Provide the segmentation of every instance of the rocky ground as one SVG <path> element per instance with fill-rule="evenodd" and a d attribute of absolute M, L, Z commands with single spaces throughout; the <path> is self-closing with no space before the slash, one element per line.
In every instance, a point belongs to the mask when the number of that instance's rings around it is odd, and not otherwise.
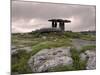
<path fill-rule="evenodd" d="M 56 48 L 48 49 L 44 49 L 37 53 L 36 55 L 32 56 L 28 62 L 28 63 L 31 68 L 33 72 L 44 72 L 48 70 L 50 68 L 58 66 L 66 66 L 73 65 L 73 59 L 71 58 L 70 47 L 66 47 L 68 48 Z M 86 67 L 87 70 L 91 70 L 96 69 L 96 56 L 95 51 L 88 50 L 86 51 L 85 52 L 80 54 L 80 59 L 83 61 L 87 60 Z"/>
<path fill-rule="evenodd" d="M 15 60 L 13 67 L 13 72 L 24 73 L 29 73 L 31 69 L 32 74 L 33 73 L 40 72 L 44 72 L 59 71 L 63 71 L 80 70 L 92 70 L 96 69 L 96 48 L 94 48 L 95 44 L 96 44 L 95 40 L 86 40 L 77 38 L 73 38 L 69 40 L 69 38 L 66 39 L 68 40 L 61 38 L 56 38 L 50 37 L 50 39 L 48 37 L 44 36 L 40 39 L 30 39 L 30 40 L 26 38 L 24 40 L 20 39 L 14 40 L 14 44 L 13 42 L 12 47 L 11 53 L 13 57 L 14 62 Z M 19 54 L 19 50 L 20 51 L 27 52 L 23 54 L 25 55 L 21 55 L 24 53 Z M 72 50 L 72 47 L 74 51 L 76 48 L 76 52 L 74 53 L 75 52 L 70 50 Z M 26 65 L 30 68 L 28 71 Z M 54 39 L 53 41 L 50 40 Z M 33 51 L 36 50 L 38 51 Z M 78 68 L 76 67 L 79 66 Z M 62 40 L 59 40 L 60 39 Z M 60 43 L 62 44 L 59 44 Z M 69 44 L 70 43 L 72 44 Z"/>

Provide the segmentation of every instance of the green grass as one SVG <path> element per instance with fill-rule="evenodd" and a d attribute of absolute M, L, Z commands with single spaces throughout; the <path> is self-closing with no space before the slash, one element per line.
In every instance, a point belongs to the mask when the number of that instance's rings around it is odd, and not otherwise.
<path fill-rule="evenodd" d="M 71 40 L 67 39 L 65 39 L 61 38 L 63 39 L 58 39 L 50 41 L 47 41 L 41 42 L 38 44 L 33 46 L 32 48 L 33 50 L 32 51 L 32 55 L 36 54 L 38 52 L 43 49 L 47 49 L 59 47 L 66 46 L 64 47 L 71 46 Z"/>
<path fill-rule="evenodd" d="M 77 32 L 64 32 L 64 34 L 66 37 L 75 38 L 80 38 L 81 34 Z"/>
<path fill-rule="evenodd" d="M 80 53 L 85 52 L 87 50 L 96 50 L 96 45 L 86 45 L 88 46 L 83 46 L 80 51 Z"/>
<path fill-rule="evenodd" d="M 87 33 L 89 34 L 84 34 L 77 32 L 64 32 L 64 36 L 72 38 L 77 38 L 90 41 L 95 41 L 96 39 L 96 35 L 91 34 Z"/>
<path fill-rule="evenodd" d="M 88 35 L 81 35 L 80 38 L 84 40 L 95 41 L 96 40 L 96 36 L 94 35 L 86 34 Z"/>
<path fill-rule="evenodd" d="M 86 66 L 86 61 L 81 61 L 80 58 L 80 53 L 74 48 L 72 48 L 71 51 L 71 56 L 73 60 L 73 64 L 74 70 L 85 70 Z"/>
<path fill-rule="evenodd" d="M 28 66 L 27 61 L 29 60 L 30 54 L 29 54 L 26 52 L 22 50 L 19 50 L 17 54 L 13 55 L 12 56 L 12 67 L 11 65 L 12 69 L 11 67 L 12 73 L 16 72 L 19 73 L 24 73 L 22 74 L 26 73 L 30 73 L 31 71 L 31 70 Z M 15 59 L 17 60 L 14 60 Z"/>

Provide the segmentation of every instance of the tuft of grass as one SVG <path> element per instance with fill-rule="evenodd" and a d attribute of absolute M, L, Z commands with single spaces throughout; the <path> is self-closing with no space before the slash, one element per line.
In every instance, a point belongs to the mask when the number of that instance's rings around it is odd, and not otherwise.
<path fill-rule="evenodd" d="M 96 50 L 96 46 L 94 45 L 86 45 L 88 46 L 83 46 L 80 51 L 80 53 L 85 52 L 87 50 Z"/>
<path fill-rule="evenodd" d="M 26 52 L 27 51 L 20 50 L 19 50 L 17 54 L 13 55 L 12 56 L 12 67 L 11 65 L 12 69 L 11 67 L 12 73 L 17 73 L 15 72 L 20 73 L 24 73 L 22 74 L 26 73 L 30 73 L 31 71 L 31 70 L 28 66 L 27 62 L 30 56 L 31 55 Z M 16 60 L 13 59 L 17 58 L 16 59 Z"/>
<path fill-rule="evenodd" d="M 74 70 L 85 70 L 86 66 L 86 61 L 81 61 L 80 58 L 80 53 L 78 52 L 79 51 L 74 48 L 72 48 L 70 52 L 71 52 L 71 56 L 73 60 L 73 64 Z"/>

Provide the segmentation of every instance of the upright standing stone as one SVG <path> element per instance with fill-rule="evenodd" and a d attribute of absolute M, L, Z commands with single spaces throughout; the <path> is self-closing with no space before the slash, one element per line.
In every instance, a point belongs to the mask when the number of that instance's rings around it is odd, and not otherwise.
<path fill-rule="evenodd" d="M 64 31 L 65 30 L 64 23 L 65 22 L 59 22 L 59 26 L 62 31 Z"/>
<path fill-rule="evenodd" d="M 55 29 L 57 26 L 57 22 L 55 20 L 54 25 Z"/>
<path fill-rule="evenodd" d="M 55 23 L 56 22 L 52 21 L 52 28 L 55 27 Z"/>

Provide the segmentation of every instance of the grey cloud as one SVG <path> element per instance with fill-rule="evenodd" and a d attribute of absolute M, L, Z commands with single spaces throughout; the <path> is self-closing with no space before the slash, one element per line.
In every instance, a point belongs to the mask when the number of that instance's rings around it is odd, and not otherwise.
<path fill-rule="evenodd" d="M 40 27 L 41 29 L 41 26 L 45 27 L 46 26 L 47 26 L 47 25 L 44 25 L 42 24 L 48 24 L 48 25 L 49 28 L 50 27 L 50 23 L 48 23 L 48 19 L 55 18 L 71 18 L 73 15 L 74 19 L 75 20 L 77 21 L 77 16 L 80 21 L 81 19 L 81 23 L 77 23 L 75 22 L 74 26 L 73 24 L 69 24 L 66 26 L 66 30 L 71 29 L 74 31 L 81 31 L 83 28 L 83 30 L 87 29 L 87 27 L 91 29 L 96 29 L 94 28 L 95 26 L 95 6 L 89 5 L 78 5 L 62 4 L 46 3 L 32 2 L 28 2 L 16 1 L 12 1 L 12 23 L 16 23 L 16 24 L 18 28 L 18 26 L 21 27 L 19 28 L 23 27 L 32 28 L 33 26 L 33 30 L 36 29 L 38 28 L 36 27 Z M 26 22 L 29 22 L 30 20 L 34 19 L 38 21 L 39 23 L 39 21 L 43 21 L 40 25 L 40 23 L 35 24 L 34 22 L 33 25 L 25 25 L 25 24 L 26 23 L 27 24 Z M 18 20 L 22 20 L 24 19 L 25 21 L 25 23 L 24 23 L 24 25 L 23 25 L 19 26 L 19 25 L 17 25 L 19 23 Z M 80 25 L 77 25 L 78 24 Z"/>

